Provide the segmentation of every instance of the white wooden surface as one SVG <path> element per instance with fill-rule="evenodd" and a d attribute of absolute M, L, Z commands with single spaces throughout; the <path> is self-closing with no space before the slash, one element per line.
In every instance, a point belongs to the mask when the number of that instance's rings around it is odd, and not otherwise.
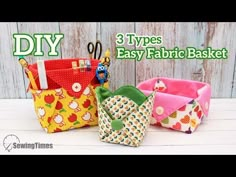
<path fill-rule="evenodd" d="M 137 148 L 101 142 L 98 137 L 98 127 L 83 128 L 60 133 L 48 134 L 44 132 L 36 118 L 33 107 L 33 101 L 30 99 L 0 99 L 0 154 L 236 154 L 236 99 L 212 99 L 210 109 L 209 118 L 205 119 L 197 131 L 192 134 L 187 134 L 157 127 L 150 126 L 143 142 L 140 147 Z M 9 134 L 14 134 L 19 137 L 20 141 L 30 143 L 38 142 L 43 143 L 53 143 L 53 149 L 45 150 L 46 149 L 30 150 L 32 149 L 18 150 L 14 149 L 10 152 L 6 151 L 3 146 L 3 138 Z"/>

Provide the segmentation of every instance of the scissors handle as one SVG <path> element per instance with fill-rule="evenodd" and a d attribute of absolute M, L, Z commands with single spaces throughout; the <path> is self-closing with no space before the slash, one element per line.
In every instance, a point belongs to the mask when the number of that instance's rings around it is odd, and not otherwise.
<path fill-rule="evenodd" d="M 89 42 L 87 46 L 87 48 L 89 55 L 90 59 L 92 59 L 92 55 L 94 51 L 94 44 L 91 42 Z"/>
<path fill-rule="evenodd" d="M 100 59 L 102 52 L 102 45 L 100 41 L 98 40 L 95 45 L 95 47 L 94 51 L 95 49 L 94 54 L 94 59 Z M 98 49 L 98 45 L 99 47 L 99 49 L 98 58 L 96 58 L 97 51 Z"/>

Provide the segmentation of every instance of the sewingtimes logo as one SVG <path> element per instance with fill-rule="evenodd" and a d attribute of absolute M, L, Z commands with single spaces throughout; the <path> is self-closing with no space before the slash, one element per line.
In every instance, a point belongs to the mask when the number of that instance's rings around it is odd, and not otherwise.
<path fill-rule="evenodd" d="M 53 144 L 51 143 L 42 143 L 38 142 L 30 143 L 27 142 L 21 143 L 19 138 L 17 136 L 13 134 L 10 134 L 6 136 L 3 141 L 3 146 L 5 149 L 5 150 L 9 152 L 13 150 L 14 149 L 30 149 L 34 150 L 35 149 L 51 149 L 53 148 Z"/>

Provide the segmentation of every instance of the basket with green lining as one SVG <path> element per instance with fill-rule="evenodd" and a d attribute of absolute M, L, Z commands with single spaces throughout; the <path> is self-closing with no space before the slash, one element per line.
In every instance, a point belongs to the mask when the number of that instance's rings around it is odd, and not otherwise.
<path fill-rule="evenodd" d="M 150 119 L 154 101 L 155 91 L 148 96 L 146 96 L 139 90 L 136 87 L 127 85 L 129 86 L 123 86 L 113 92 L 103 87 L 98 87 L 95 89 L 98 106 L 98 114 L 99 134 L 100 140 L 104 142 L 126 145 L 131 146 L 139 146 L 143 140 L 146 131 L 150 123 Z"/>

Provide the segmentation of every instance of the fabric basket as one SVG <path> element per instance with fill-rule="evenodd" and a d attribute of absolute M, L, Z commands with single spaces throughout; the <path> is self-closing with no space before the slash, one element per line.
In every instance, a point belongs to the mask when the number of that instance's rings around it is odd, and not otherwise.
<path fill-rule="evenodd" d="M 150 120 L 155 92 L 149 94 L 149 96 L 146 96 L 135 87 L 133 86 L 124 86 L 113 92 L 113 93 L 107 89 L 103 87 L 97 87 L 95 90 L 98 102 L 99 131 L 100 141 L 106 142 L 125 145 L 132 146 L 139 146 L 143 140 L 146 131 L 150 123 Z"/>
<path fill-rule="evenodd" d="M 157 91 L 155 98 L 153 107 L 151 124 L 154 125 L 160 125 L 160 126 L 187 133 L 191 133 L 196 130 L 199 125 L 204 118 L 208 116 L 209 106 L 210 106 L 211 88 L 209 84 L 201 82 L 190 80 L 183 80 L 171 78 L 160 77 L 158 78 L 153 78 L 140 83 L 136 86 L 146 95 L 149 95 L 153 90 Z"/>
<path fill-rule="evenodd" d="M 83 66 L 78 66 L 81 61 L 89 60 L 87 59 L 76 58 L 72 59 L 44 60 L 48 89 L 33 89 L 30 83 L 29 89 L 32 94 L 36 114 L 41 125 L 47 133 L 58 132 L 76 128 L 98 124 L 97 105 L 94 90 L 96 87 L 101 85 L 98 81 L 95 74 L 97 68 L 99 64 L 99 60 L 89 59 L 90 66 L 87 68 Z M 27 66 L 27 68 L 33 76 L 33 80 L 35 81 L 35 87 L 40 88 L 40 83 L 39 79 L 37 63 Z M 108 88 L 108 81 L 106 80 L 102 87 Z"/>

